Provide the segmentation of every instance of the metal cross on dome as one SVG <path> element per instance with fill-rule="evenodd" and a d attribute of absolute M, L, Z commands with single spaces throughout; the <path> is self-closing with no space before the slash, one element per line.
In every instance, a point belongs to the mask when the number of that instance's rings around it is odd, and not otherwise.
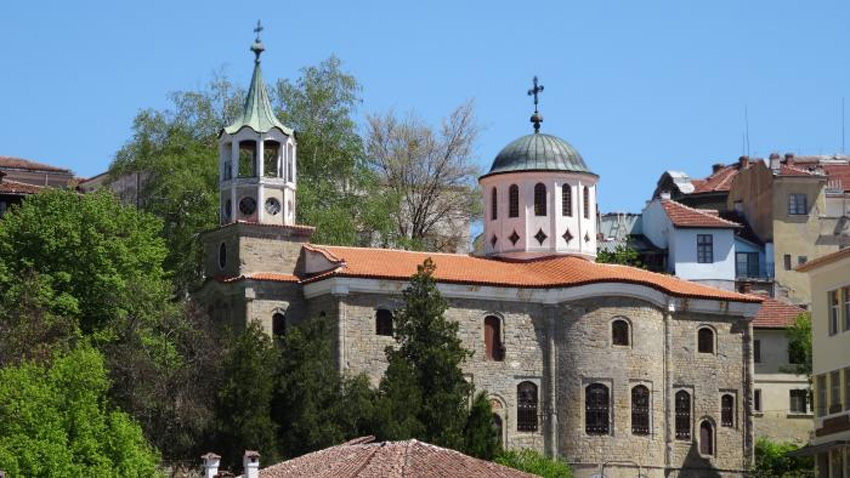
<path fill-rule="evenodd" d="M 528 95 L 533 97 L 534 99 L 535 113 L 538 113 L 538 95 L 544 91 L 544 86 L 538 84 L 538 77 L 535 75 L 533 78 L 533 88 L 528 91 Z"/>
<path fill-rule="evenodd" d="M 257 34 L 256 38 L 256 42 L 260 42 L 260 34 L 263 30 L 261 23 L 262 22 L 258 19 L 256 28 L 253 31 Z"/>

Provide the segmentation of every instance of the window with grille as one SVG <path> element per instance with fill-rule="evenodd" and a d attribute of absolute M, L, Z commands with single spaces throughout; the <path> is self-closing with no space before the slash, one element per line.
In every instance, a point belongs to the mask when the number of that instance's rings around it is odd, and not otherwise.
<path fill-rule="evenodd" d="M 589 435 L 608 435 L 610 430 L 609 419 L 610 406 L 609 399 L 609 390 L 607 386 L 598 383 L 589 385 L 586 389 L 586 433 Z"/>
<path fill-rule="evenodd" d="M 502 342 L 501 325 L 501 321 L 498 317 L 492 316 L 487 316 L 484 321 L 485 349 L 485 359 L 489 361 L 500 361 L 504 360 L 504 348 Z"/>
<path fill-rule="evenodd" d="M 613 345 L 626 346 L 630 345 L 629 329 L 629 325 L 627 321 L 620 319 L 612 321 L 612 341 Z"/>
<path fill-rule="evenodd" d="M 760 268 L 759 259 L 759 254 L 750 252 L 736 252 L 736 277 L 743 278 L 755 278 L 759 277 Z"/>
<path fill-rule="evenodd" d="M 690 395 L 687 391 L 681 390 L 675 394 L 675 433 L 676 439 L 685 440 L 691 439 L 691 399 Z"/>
<path fill-rule="evenodd" d="M 829 318 L 828 331 L 829 335 L 833 335 L 838 332 L 839 310 L 840 310 L 839 305 L 838 290 L 828 291 L 829 314 Z"/>
<path fill-rule="evenodd" d="M 808 412 L 807 407 L 808 391 L 804 389 L 797 389 L 795 390 L 789 390 L 789 408 L 790 412 L 795 413 L 799 413 L 804 414 Z"/>
<path fill-rule="evenodd" d="M 379 309 L 376 313 L 376 335 L 387 336 L 393 336 L 393 319 L 392 312 L 386 309 Z"/>
<path fill-rule="evenodd" d="M 697 234 L 697 263 L 713 263 L 713 235 L 709 234 Z"/>
<path fill-rule="evenodd" d="M 713 354 L 715 351 L 715 343 L 714 332 L 712 329 L 705 327 L 699 329 L 698 334 L 698 352 L 703 353 L 709 353 Z"/>
<path fill-rule="evenodd" d="M 511 185 L 509 188 L 509 217 L 514 218 L 519 217 L 519 191 L 517 185 Z"/>
<path fill-rule="evenodd" d="M 491 220 L 495 220 L 498 219 L 498 196 L 497 189 L 494 187 L 491 192 Z"/>
<path fill-rule="evenodd" d="M 714 455 L 714 432 L 713 427 L 710 421 L 705 420 L 700 423 L 700 440 L 699 447 L 701 455 Z"/>
<path fill-rule="evenodd" d="M 846 331 L 850 330 L 850 287 L 842 287 L 843 305 L 843 330 Z"/>
<path fill-rule="evenodd" d="M 572 211 L 572 190 L 570 184 L 564 184 L 562 187 L 562 216 L 572 217 Z"/>
<path fill-rule="evenodd" d="M 721 398 L 721 427 L 734 427 L 735 405 L 735 401 L 733 395 L 729 394 L 724 394 Z"/>
<path fill-rule="evenodd" d="M 783 256 L 784 268 L 787 271 L 792 269 L 791 255 L 790 254 L 786 254 Z"/>
<path fill-rule="evenodd" d="M 517 387 L 517 430 L 533 432 L 538 430 L 538 392 L 537 385 L 532 382 L 526 381 L 520 383 Z"/>
<path fill-rule="evenodd" d="M 277 337 L 281 337 L 285 335 L 286 329 L 286 322 L 285 315 L 279 312 L 272 315 L 272 328 L 273 336 Z"/>
<path fill-rule="evenodd" d="M 636 435 L 648 435 L 650 432 L 650 393 L 648 388 L 643 385 L 638 385 L 632 388 L 631 395 L 632 401 L 631 403 L 632 433 Z"/>
<path fill-rule="evenodd" d="M 534 210 L 535 216 L 547 216 L 547 207 L 546 198 L 547 194 L 546 187 L 543 183 L 537 183 L 534 188 Z"/>
<path fill-rule="evenodd" d="M 788 202 L 788 215 L 804 215 L 808 213 L 807 206 L 807 196 L 804 194 L 790 194 Z"/>
<path fill-rule="evenodd" d="M 583 188 L 583 214 L 585 219 L 589 219 L 590 215 L 590 202 L 589 189 L 586 185 Z"/>
<path fill-rule="evenodd" d="M 827 394 L 826 375 L 820 375 L 816 377 L 817 390 L 817 402 L 816 413 L 818 417 L 826 415 L 827 407 Z"/>

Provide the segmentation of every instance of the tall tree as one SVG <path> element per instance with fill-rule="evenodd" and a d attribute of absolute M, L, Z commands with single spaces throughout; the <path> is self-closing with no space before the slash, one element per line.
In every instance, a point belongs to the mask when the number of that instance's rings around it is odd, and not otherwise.
<path fill-rule="evenodd" d="M 139 426 L 128 415 L 109 406 L 106 393 L 109 385 L 102 355 L 92 348 L 82 347 L 64 356 L 58 357 L 50 365 L 40 365 L 29 362 L 0 369 L 0 468 L 11 476 L 44 477 L 114 476 L 152 477 L 161 476 L 157 469 L 159 459 L 156 450 L 147 443 Z"/>
<path fill-rule="evenodd" d="M 480 212 L 479 195 L 475 185 L 478 169 L 474 161 L 474 150 L 479 131 L 475 119 L 473 102 L 469 101 L 454 110 L 436 131 L 412 113 L 401 119 L 392 111 L 382 115 L 372 115 L 367 118 L 367 152 L 370 163 L 379 176 L 381 183 L 401 201 L 399 207 L 393 211 L 393 218 L 399 242 L 408 247 L 444 251 L 455 251 L 467 237 L 464 227 Z"/>
<path fill-rule="evenodd" d="M 463 348 L 458 333 L 459 323 L 445 319 L 444 314 L 448 306 L 438 290 L 433 275 L 436 266 L 429 257 L 418 269 L 403 293 L 405 304 L 396 314 L 394 320 L 394 335 L 397 342 L 397 347 L 387 347 L 386 354 L 389 363 L 387 371 L 380 385 L 379 410 L 384 410 L 382 438 L 397 439 L 415 437 L 437 445 L 460 450 L 464 450 L 465 440 L 464 427 L 468 417 L 468 401 L 474 387 L 464 379 L 461 364 L 472 354 Z"/>
<path fill-rule="evenodd" d="M 811 316 L 809 312 L 803 312 L 796 317 L 795 321 L 786 331 L 786 335 L 788 339 L 789 355 L 793 364 L 787 368 L 787 372 L 794 373 L 807 376 L 811 383 L 812 367 L 812 346 L 811 335 L 812 333 Z"/>
<path fill-rule="evenodd" d="M 293 82 L 285 79 L 277 81 L 275 104 L 282 122 L 295 129 L 298 141 L 298 220 L 302 223 L 318 227 L 313 240 L 321 243 L 341 245 L 368 245 L 377 239 L 387 237 L 391 227 L 388 211 L 394 208 L 397 201 L 379 186 L 378 179 L 366 164 L 362 140 L 358 134 L 354 114 L 361 101 L 360 95 L 361 87 L 352 75 L 344 71 L 340 60 L 332 56 L 317 65 L 303 68 L 300 77 Z"/>

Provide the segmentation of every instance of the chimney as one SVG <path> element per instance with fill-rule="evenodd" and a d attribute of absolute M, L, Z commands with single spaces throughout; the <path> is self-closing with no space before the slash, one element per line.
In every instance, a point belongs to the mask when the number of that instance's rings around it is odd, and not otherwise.
<path fill-rule="evenodd" d="M 246 450 L 244 454 L 243 461 L 243 478 L 259 478 L 259 461 L 260 455 L 257 451 Z"/>
<path fill-rule="evenodd" d="M 780 169 L 780 157 L 778 153 L 771 153 L 769 157 L 769 160 L 770 168 L 774 173 L 778 173 Z"/>
<path fill-rule="evenodd" d="M 746 282 L 741 284 L 739 288 L 739 292 L 743 294 L 751 294 L 752 292 L 752 284 L 748 282 Z"/>
<path fill-rule="evenodd" d="M 712 174 L 714 174 L 726 167 L 725 164 L 721 163 L 717 163 L 713 165 L 712 166 Z"/>
<path fill-rule="evenodd" d="M 786 165 L 791 166 L 793 166 L 794 162 L 794 154 L 792 153 L 786 153 L 785 156 L 785 161 Z"/>
<path fill-rule="evenodd" d="M 211 452 L 201 456 L 203 463 L 203 474 L 204 478 L 215 478 L 218 474 L 218 470 L 220 465 L 220 461 L 221 457 Z"/>
<path fill-rule="evenodd" d="M 662 191 L 660 194 L 660 199 L 665 200 L 671 200 L 671 192 L 669 191 Z"/>
<path fill-rule="evenodd" d="M 750 160 L 748 156 L 742 156 L 738 158 L 739 165 L 739 169 L 745 169 L 749 166 Z"/>

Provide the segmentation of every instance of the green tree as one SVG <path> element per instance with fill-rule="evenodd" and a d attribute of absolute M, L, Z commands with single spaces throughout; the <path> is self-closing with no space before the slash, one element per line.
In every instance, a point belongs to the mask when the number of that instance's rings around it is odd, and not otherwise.
<path fill-rule="evenodd" d="M 618 264 L 641 268 L 645 268 L 645 266 L 640 259 L 638 252 L 631 245 L 621 245 L 616 247 L 613 251 L 607 251 L 600 249 L 597 253 L 597 263 L 603 263 Z"/>
<path fill-rule="evenodd" d="M 573 475 L 571 468 L 564 462 L 547 458 L 538 452 L 530 449 L 526 449 L 519 451 L 506 451 L 499 455 L 494 461 L 499 464 L 522 471 L 546 478 L 571 478 Z"/>
<path fill-rule="evenodd" d="M 755 463 L 752 471 L 755 478 L 800 478 L 813 476 L 814 463 L 811 457 L 792 457 L 787 454 L 800 448 L 792 442 L 775 442 L 763 437 L 759 437 L 756 442 L 755 455 Z"/>
<path fill-rule="evenodd" d="M 486 393 L 482 391 L 476 395 L 469 413 L 464 431 L 465 438 L 464 451 L 468 454 L 484 460 L 493 460 L 502 450 L 499 432 L 494 426 L 492 407 Z"/>
<path fill-rule="evenodd" d="M 277 423 L 282 454 L 290 458 L 338 444 L 354 437 L 370 434 L 374 394 L 365 375 L 350 377 L 341 375 L 334 362 L 332 336 L 333 328 L 328 318 L 319 317 L 310 319 L 288 329 L 281 341 L 281 357 L 278 369 L 278 383 L 273 404 L 273 414 Z"/>
<path fill-rule="evenodd" d="M 146 442 L 139 426 L 126 413 L 109 408 L 106 392 L 110 386 L 101 354 L 90 347 L 84 347 L 57 358 L 48 366 L 28 362 L 0 369 L 0 468 L 12 476 L 45 477 L 114 476 L 150 477 L 161 476 L 157 469 L 159 458 L 155 449 Z"/>
<path fill-rule="evenodd" d="M 803 312 L 797 316 L 793 324 L 785 330 L 789 345 L 789 356 L 793 364 L 789 367 L 783 367 L 784 371 L 807 376 L 811 383 L 812 367 L 812 345 L 811 316 L 809 312 Z"/>
<path fill-rule="evenodd" d="M 225 354 L 222 365 L 222 382 L 216 398 L 215 414 L 216 432 L 215 449 L 222 455 L 224 464 L 237 468 L 241 466 L 240 458 L 245 449 L 256 450 L 270 462 L 275 462 L 277 457 L 276 428 L 271 412 L 271 406 L 275 385 L 275 366 L 278 359 L 278 353 L 271 339 L 258 322 L 253 321 L 233 338 L 228 340 L 232 345 Z"/>
<path fill-rule="evenodd" d="M 474 387 L 464 379 L 461 364 L 472 354 L 463 348 L 458 335 L 459 323 L 445 319 L 444 314 L 448 306 L 438 290 L 433 275 L 436 266 L 429 257 L 417 270 L 403 293 L 405 304 L 394 316 L 394 335 L 398 346 L 387 348 L 385 352 L 389 363 L 387 371 L 381 382 L 378 409 L 383 412 L 381 433 L 385 439 L 402 439 L 415 437 L 427 442 L 453 449 L 463 450 L 465 443 L 464 427 L 468 417 L 468 400 Z"/>

